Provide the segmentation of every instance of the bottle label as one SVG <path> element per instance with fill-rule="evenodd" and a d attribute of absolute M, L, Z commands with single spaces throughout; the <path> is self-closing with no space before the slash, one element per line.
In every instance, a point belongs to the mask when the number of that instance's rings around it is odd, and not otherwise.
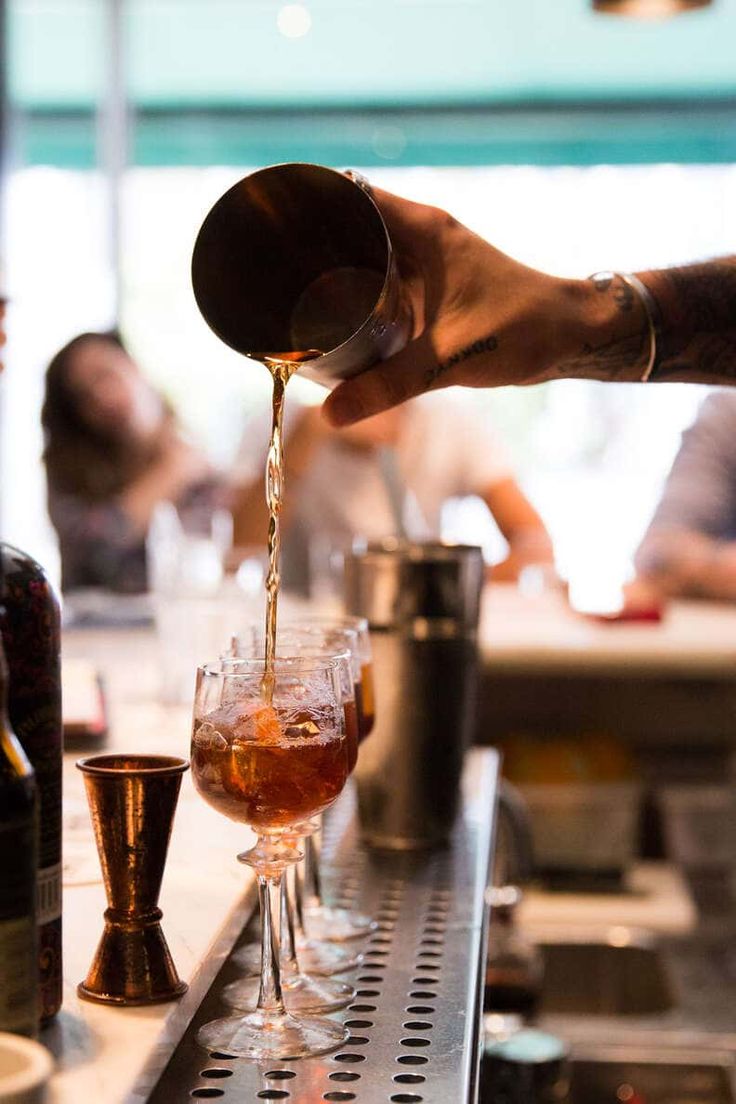
<path fill-rule="evenodd" d="M 35 818 L 10 821 L 0 825 L 0 952 L 0 1029 L 30 1035 L 34 1035 L 38 1017 L 37 1002 L 38 974 L 35 911 Z"/>
<path fill-rule="evenodd" d="M 55 920 L 61 916 L 62 899 L 61 894 L 61 863 L 50 867 L 39 869 L 37 879 L 37 920 L 39 925 L 43 925 Z"/>
<path fill-rule="evenodd" d="M 35 945 L 35 928 L 34 919 L 31 915 L 15 919 L 0 921 L 0 1026 L 4 1030 L 29 1035 L 35 1035 L 37 1019 L 37 979 Z"/>

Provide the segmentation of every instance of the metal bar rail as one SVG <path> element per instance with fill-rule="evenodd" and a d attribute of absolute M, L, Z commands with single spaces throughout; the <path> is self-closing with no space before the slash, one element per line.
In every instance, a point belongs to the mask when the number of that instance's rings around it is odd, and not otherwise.
<path fill-rule="evenodd" d="M 365 940 L 363 964 L 346 977 L 356 986 L 356 996 L 348 1008 L 333 1015 L 351 1029 L 347 1043 L 333 1054 L 299 1061 L 258 1064 L 202 1050 L 194 1039 L 201 1023 L 231 1012 L 220 1000 L 222 987 L 237 976 L 237 969 L 228 958 L 150 1096 L 150 1104 L 182 1104 L 190 1100 L 219 1098 L 223 1104 L 256 1104 L 263 1100 L 282 1100 L 291 1104 L 353 1101 L 358 1104 L 472 1104 L 477 1100 L 486 926 L 485 894 L 491 861 L 498 765 L 496 752 L 476 749 L 468 755 L 463 784 L 463 805 L 449 848 L 429 853 L 368 851 L 358 842 L 354 798 L 347 793 L 336 807 L 325 832 L 323 855 L 334 871 L 327 884 L 334 903 L 358 908 L 376 918 L 379 927 Z M 251 924 L 238 942 L 238 946 L 255 938 Z"/>

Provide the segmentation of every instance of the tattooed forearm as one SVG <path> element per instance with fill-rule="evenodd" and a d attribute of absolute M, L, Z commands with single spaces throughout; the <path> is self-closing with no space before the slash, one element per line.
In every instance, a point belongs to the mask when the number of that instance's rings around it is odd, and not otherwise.
<path fill-rule="evenodd" d="M 661 382 L 673 380 L 736 385 L 736 255 L 700 264 L 645 274 L 644 278 L 656 299 L 662 315 L 659 353 L 653 379 Z"/>
<path fill-rule="evenodd" d="M 610 381 L 626 382 L 638 378 L 636 372 L 632 373 L 632 368 L 641 364 L 646 353 L 648 337 L 636 336 L 612 341 L 595 347 L 585 343 L 581 349 L 579 354 L 559 364 L 556 371 L 561 378 L 583 378 Z"/>
<path fill-rule="evenodd" d="M 650 377 L 652 381 L 678 381 L 736 385 L 736 255 L 688 266 L 640 273 L 639 277 L 654 300 L 650 308 L 656 328 L 656 356 Z M 620 275 L 606 274 L 592 278 L 592 292 L 588 298 L 586 313 L 594 337 L 553 367 L 556 376 L 628 381 L 640 380 L 652 348 L 649 322 L 642 298 Z"/>
<path fill-rule="evenodd" d="M 687 343 L 686 347 L 661 359 L 652 378 L 656 382 L 692 382 L 731 385 L 736 385 L 736 326 L 732 330 L 717 334 L 699 334 Z"/>
<path fill-rule="evenodd" d="M 447 371 L 474 356 L 495 351 L 498 346 L 498 341 L 495 335 L 490 335 L 478 340 L 464 347 L 426 371 L 425 376 L 425 385 L 428 390 L 435 385 Z"/>

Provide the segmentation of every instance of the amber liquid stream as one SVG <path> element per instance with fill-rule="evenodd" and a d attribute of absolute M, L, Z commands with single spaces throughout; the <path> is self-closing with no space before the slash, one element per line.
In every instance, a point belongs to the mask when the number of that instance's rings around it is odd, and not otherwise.
<path fill-rule="evenodd" d="M 266 465 L 266 499 L 269 515 L 267 548 L 268 552 L 268 571 L 266 579 L 266 614 L 263 694 L 267 702 L 272 702 L 274 679 L 274 663 L 276 655 L 277 616 L 280 579 L 279 569 L 280 551 L 280 516 L 283 502 L 284 486 L 283 420 L 284 414 L 285 390 L 289 380 L 302 362 L 314 359 L 322 354 L 317 350 L 259 356 L 271 372 L 273 381 L 271 433 Z"/>

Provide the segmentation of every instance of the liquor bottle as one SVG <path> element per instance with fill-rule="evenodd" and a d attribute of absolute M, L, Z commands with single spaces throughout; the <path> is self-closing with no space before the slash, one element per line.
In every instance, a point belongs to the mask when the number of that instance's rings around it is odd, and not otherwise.
<path fill-rule="evenodd" d="M 42 1025 L 60 1009 L 62 993 L 61 941 L 61 789 L 62 743 L 60 666 L 60 622 L 58 602 L 42 568 L 32 558 L 8 544 L 0 543 L 0 630 L 8 667 L 8 714 L 11 725 L 35 772 L 39 802 L 39 838 L 37 878 L 38 961 L 39 965 L 39 1014 Z"/>
<path fill-rule="evenodd" d="M 7 670 L 4 654 L 0 646 L 0 1030 L 31 1036 L 35 1035 L 38 1021 L 37 992 L 36 869 L 37 863 L 37 791 L 33 770 L 9 723 L 7 715 Z"/>

